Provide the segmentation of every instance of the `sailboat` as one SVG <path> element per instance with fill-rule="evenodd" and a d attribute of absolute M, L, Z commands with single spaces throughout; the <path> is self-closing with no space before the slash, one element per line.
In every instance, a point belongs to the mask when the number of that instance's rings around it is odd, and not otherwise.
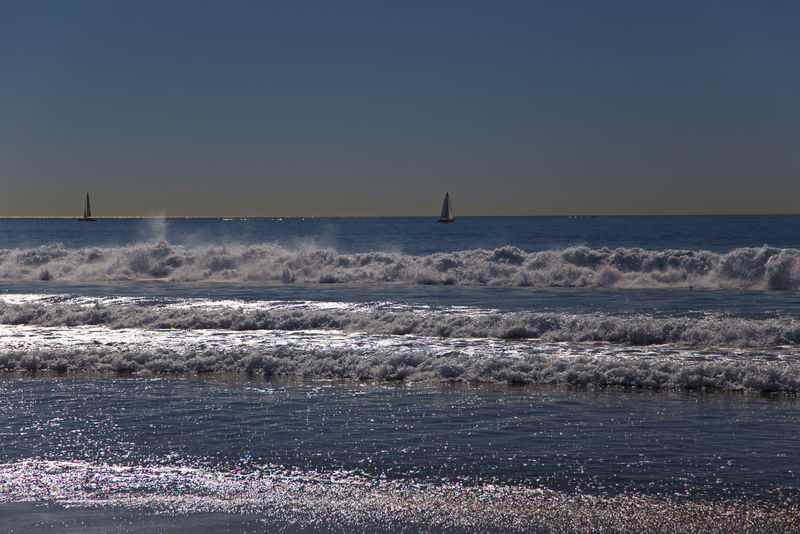
<path fill-rule="evenodd" d="M 86 196 L 83 216 L 77 220 L 84 221 L 95 221 L 96 219 L 91 216 L 90 199 L 87 191 Z"/>
<path fill-rule="evenodd" d="M 449 192 L 446 192 L 443 203 L 440 217 L 437 220 L 437 222 L 444 223 L 452 223 L 455 219 L 454 214 L 451 203 L 449 197 Z"/>

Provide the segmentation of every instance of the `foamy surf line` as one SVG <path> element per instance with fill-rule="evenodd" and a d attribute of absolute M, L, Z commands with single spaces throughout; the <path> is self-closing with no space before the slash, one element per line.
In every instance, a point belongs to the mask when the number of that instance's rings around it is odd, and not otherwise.
<path fill-rule="evenodd" d="M 573 343 L 604 342 L 630 346 L 673 345 L 692 348 L 761 349 L 792 348 L 800 344 L 800 318 L 779 316 L 753 318 L 714 312 L 699 312 L 675 315 L 658 315 L 647 313 L 628 313 L 502 312 L 492 309 L 457 306 L 436 307 L 385 302 L 359 303 L 336 302 L 215 300 L 198 298 L 160 299 L 136 297 L 90 297 L 27 295 L 5 295 L 0 298 L 0 324 L 53 327 L 70 326 L 103 326 L 111 329 L 180 330 L 281 331 L 326 330 L 375 335 L 534 341 L 545 343 Z"/>
<path fill-rule="evenodd" d="M 615 386 L 660 389 L 710 389 L 734 391 L 800 392 L 800 357 L 792 351 L 707 351 L 622 347 L 604 343 L 585 344 L 506 341 L 489 339 L 440 338 L 359 334 L 328 330 L 268 331 L 111 329 L 99 326 L 49 327 L 0 325 L 0 372 L 36 372 L 141 375 L 231 374 L 252 377 L 292 377 L 437 383 L 512 384 L 541 384 L 606 387 Z"/>
<path fill-rule="evenodd" d="M 61 280 L 90 282 L 157 279 L 179 282 L 201 281 L 376 284 L 439 284 L 497 286 L 632 288 L 764 289 L 783 290 L 800 290 L 800 255 L 796 250 L 767 247 L 736 249 L 723 254 L 708 251 L 680 250 L 647 250 L 639 248 L 592 249 L 582 246 L 528 253 L 512 245 L 491 250 L 475 249 L 418 256 L 399 253 L 374 252 L 347 254 L 331 249 L 308 246 L 292 249 L 275 244 L 219 246 L 188 248 L 163 243 L 155 245 L 141 244 L 127 247 L 71 249 L 56 245 L 27 249 L 0 249 L 0 279 L 17 281 L 30 280 Z"/>
<path fill-rule="evenodd" d="M 130 466 L 74 461 L 48 461 L 32 459 L 0 465 L 0 503 L 37 503 L 76 507 L 109 507 L 146 510 L 169 515 L 217 512 L 263 516 L 266 523 L 315 525 L 316 529 L 340 531 L 394 531 L 431 532 L 446 531 L 489 532 L 709 532 L 718 533 L 788 532 L 800 529 L 800 510 L 795 504 L 775 504 L 731 498 L 720 501 L 634 493 L 609 496 L 562 492 L 519 485 L 439 483 L 373 478 L 347 471 L 324 472 L 291 470 L 269 465 L 247 473 L 224 472 L 206 468 L 158 466 Z"/>

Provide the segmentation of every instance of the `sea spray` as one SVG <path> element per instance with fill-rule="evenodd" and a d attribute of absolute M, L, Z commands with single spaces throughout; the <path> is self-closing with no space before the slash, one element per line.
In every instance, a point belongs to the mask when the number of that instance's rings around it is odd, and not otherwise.
<path fill-rule="evenodd" d="M 795 250 L 766 247 L 736 249 L 725 253 L 685 250 L 647 250 L 639 248 L 592 249 L 582 246 L 528 253 L 511 245 L 491 250 L 478 249 L 415 255 L 379 251 L 347 254 L 311 245 L 288 248 L 276 244 L 181 247 L 162 241 L 155 244 L 141 244 L 124 247 L 70 249 L 59 245 L 49 245 L 31 249 L 0 249 L 0 279 L 11 280 L 114 281 L 158 279 L 180 282 L 212 281 L 243 282 L 385 284 L 618 288 L 666 288 L 800 290 L 800 255 Z"/>
<path fill-rule="evenodd" d="M 159 215 L 142 219 L 143 224 L 140 230 L 140 236 L 143 242 L 148 243 L 167 243 L 169 238 L 168 229 L 168 220 L 163 212 Z"/>

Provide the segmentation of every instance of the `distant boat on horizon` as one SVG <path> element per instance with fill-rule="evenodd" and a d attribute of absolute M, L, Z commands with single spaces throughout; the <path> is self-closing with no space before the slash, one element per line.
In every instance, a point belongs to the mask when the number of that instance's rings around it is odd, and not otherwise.
<path fill-rule="evenodd" d="M 449 197 L 449 192 L 446 192 L 443 203 L 441 214 L 437 221 L 441 223 L 451 223 L 455 221 L 454 213 Z"/>
<path fill-rule="evenodd" d="M 91 212 L 90 203 L 89 193 L 87 191 L 86 196 L 84 210 L 83 217 L 78 218 L 78 220 L 83 221 L 95 221 L 96 219 L 91 216 Z"/>

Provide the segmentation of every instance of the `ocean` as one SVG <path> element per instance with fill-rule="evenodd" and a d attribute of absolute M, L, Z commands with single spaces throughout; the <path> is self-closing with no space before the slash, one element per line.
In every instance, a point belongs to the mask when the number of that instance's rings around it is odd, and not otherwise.
<path fill-rule="evenodd" d="M 454 224 L 437 224 L 432 217 L 362 218 L 70 219 L 0 219 L 0 518 L 8 532 L 143 532 L 515 532 L 800 532 L 799 478 L 800 430 L 800 216 L 777 216 L 459 217 Z"/>

